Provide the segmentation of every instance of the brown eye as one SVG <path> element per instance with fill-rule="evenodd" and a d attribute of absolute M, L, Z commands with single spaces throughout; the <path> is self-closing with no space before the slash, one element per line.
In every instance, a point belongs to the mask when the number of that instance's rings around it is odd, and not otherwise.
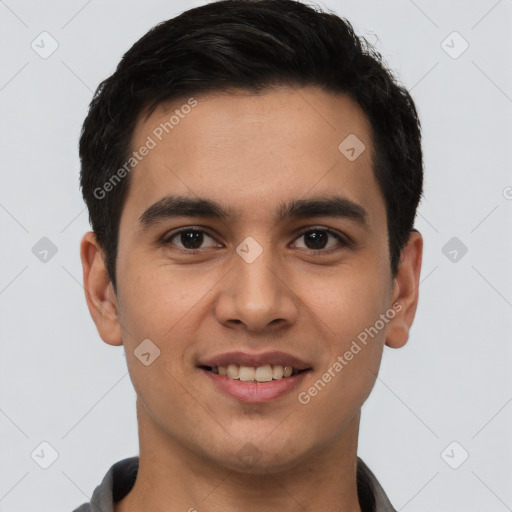
<path fill-rule="evenodd" d="M 324 228 L 309 228 L 300 235 L 297 240 L 304 238 L 304 243 L 302 247 L 295 242 L 294 247 L 303 248 L 316 252 L 322 251 L 325 252 L 332 252 L 333 248 L 336 251 L 336 247 L 341 245 L 341 247 L 348 245 L 346 241 L 342 237 L 332 230 Z M 336 243 L 329 242 L 329 239 L 334 240 Z"/>
<path fill-rule="evenodd" d="M 202 245 L 209 240 L 215 242 L 209 246 L 214 247 L 218 246 L 217 242 L 210 236 L 201 230 L 187 228 L 179 231 L 166 238 L 165 243 L 176 245 L 179 247 L 186 250 L 195 250 L 203 248 Z"/>
<path fill-rule="evenodd" d="M 328 234 L 323 231 L 309 231 L 303 235 L 304 237 L 305 245 L 310 249 L 323 249 L 327 243 L 329 238 L 329 234 Z"/>

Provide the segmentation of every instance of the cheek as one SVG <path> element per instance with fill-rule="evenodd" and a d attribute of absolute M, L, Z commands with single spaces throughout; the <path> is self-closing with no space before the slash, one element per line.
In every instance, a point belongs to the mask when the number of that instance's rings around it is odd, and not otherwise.
<path fill-rule="evenodd" d="M 133 259 L 118 273 L 121 277 L 119 290 L 120 318 L 127 363 L 134 386 L 144 402 L 160 399 L 165 400 L 165 411 L 173 399 L 172 389 L 180 389 L 190 376 L 192 370 L 189 364 L 194 343 L 210 309 L 204 305 L 209 304 L 210 296 L 209 291 L 213 292 L 219 279 L 218 275 L 211 272 L 199 272 L 191 267 L 173 268 L 167 263 L 150 262 L 149 258 Z M 137 356 L 141 352 L 139 348 L 144 340 L 149 340 L 158 348 L 149 348 L 159 355 L 150 366 L 145 366 Z"/>
<path fill-rule="evenodd" d="M 389 276 L 374 263 L 370 262 L 366 265 L 352 266 L 318 278 L 313 278 L 302 284 L 301 293 L 304 302 L 313 313 L 312 317 L 325 334 L 329 341 L 326 345 L 327 350 L 330 344 L 337 356 L 353 340 L 357 339 L 358 335 L 375 324 L 389 306 L 387 301 L 389 284 Z M 381 331 L 387 330 L 381 326 Z"/>
<path fill-rule="evenodd" d="M 321 307 L 316 308 L 317 326 L 323 331 L 321 337 L 321 350 L 324 354 L 321 364 L 316 369 L 315 380 L 311 379 L 306 387 L 300 390 L 299 401 L 307 411 L 314 415 L 325 430 L 335 436 L 340 433 L 358 412 L 373 388 L 381 361 L 386 329 L 375 329 L 375 325 L 384 311 L 385 302 L 378 294 L 378 290 L 372 280 L 356 279 L 352 282 L 348 277 L 345 285 L 322 294 Z"/>
<path fill-rule="evenodd" d="M 168 263 L 163 263 L 147 258 L 132 259 L 119 272 L 119 282 L 121 286 L 119 290 L 121 319 L 126 335 L 153 339 L 162 343 L 170 337 L 172 338 L 178 330 L 181 332 L 190 322 L 189 317 L 194 315 L 194 311 L 206 297 L 209 290 L 214 287 L 216 280 L 213 273 L 199 272 L 191 267 L 174 268 Z"/>
<path fill-rule="evenodd" d="M 200 288 L 188 287 L 185 293 L 182 288 L 184 283 L 171 278 L 169 270 L 142 263 L 137 266 L 135 260 L 133 266 L 137 271 L 125 268 L 127 278 L 123 279 L 119 292 L 120 315 L 123 331 L 123 343 L 125 348 L 127 365 L 134 388 L 152 419 L 157 423 L 168 421 L 168 411 L 182 410 L 179 423 L 183 429 L 188 417 L 188 410 L 193 411 L 193 402 L 183 409 L 183 401 L 188 402 L 187 394 L 184 390 L 187 380 L 186 372 L 183 366 L 183 357 L 192 336 L 191 328 L 196 329 L 198 324 L 194 306 L 204 293 Z"/>
<path fill-rule="evenodd" d="M 311 286 L 302 288 L 303 297 L 312 315 L 320 335 L 321 350 L 324 355 L 313 387 L 305 389 L 304 401 L 311 400 L 312 406 L 320 415 L 327 414 L 322 420 L 331 424 L 334 429 L 340 420 L 339 416 L 351 411 L 355 413 L 370 393 L 374 385 L 381 359 L 388 322 L 381 320 L 388 307 L 387 298 L 390 277 L 383 266 L 379 266 L 375 258 L 369 258 L 368 261 L 320 279 L 310 281 Z"/>

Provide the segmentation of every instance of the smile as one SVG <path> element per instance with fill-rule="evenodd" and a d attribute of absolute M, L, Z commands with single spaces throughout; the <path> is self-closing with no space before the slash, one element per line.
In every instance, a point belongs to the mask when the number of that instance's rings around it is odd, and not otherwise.
<path fill-rule="evenodd" d="M 298 374 L 303 371 L 289 366 L 284 366 L 279 364 L 271 365 L 270 364 L 256 367 L 245 366 L 234 364 L 230 364 L 226 366 L 202 367 L 206 370 L 218 375 L 225 376 L 229 379 L 252 383 L 256 382 L 261 383 L 288 378 Z"/>
<path fill-rule="evenodd" d="M 257 353 L 245 351 L 235 351 L 214 355 L 197 361 L 197 367 L 206 378 L 213 384 L 215 389 L 239 402 L 254 403 L 266 403 L 288 394 L 300 384 L 313 369 L 310 365 L 300 358 L 294 355 L 278 351 L 266 351 Z"/>

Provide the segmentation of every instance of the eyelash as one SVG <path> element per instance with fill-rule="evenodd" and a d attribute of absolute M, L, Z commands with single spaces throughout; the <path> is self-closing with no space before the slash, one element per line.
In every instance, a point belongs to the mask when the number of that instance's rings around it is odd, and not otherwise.
<path fill-rule="evenodd" d="M 295 240 L 311 232 L 323 232 L 335 238 L 341 246 L 331 249 L 320 249 L 316 250 L 312 249 L 305 249 L 309 254 L 318 255 L 326 255 L 331 254 L 351 245 L 351 242 L 333 230 L 332 229 L 318 226 L 313 226 L 305 229 L 298 233 Z M 168 236 L 164 236 L 163 241 L 164 245 L 172 244 L 171 240 L 183 233 L 191 232 L 202 233 L 215 240 L 216 239 L 205 231 L 205 230 L 193 227 L 186 227 L 175 232 Z M 199 253 L 205 249 L 188 249 L 177 247 L 180 251 L 190 255 L 193 255 Z"/>

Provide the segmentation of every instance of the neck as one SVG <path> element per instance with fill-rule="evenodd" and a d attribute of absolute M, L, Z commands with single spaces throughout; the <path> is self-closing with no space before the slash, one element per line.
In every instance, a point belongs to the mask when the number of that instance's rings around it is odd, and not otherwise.
<path fill-rule="evenodd" d="M 233 512 L 241 510 L 249 512 L 268 512 L 278 510 L 282 512 L 303 512 L 307 510 L 318 510 L 342 512 L 361 512 L 358 500 L 356 475 L 357 455 L 357 441 L 360 415 L 354 417 L 337 439 L 326 447 L 304 457 L 285 469 L 254 472 L 244 472 L 227 467 L 194 452 L 161 431 L 149 418 L 143 406 L 137 401 L 140 450 L 138 475 L 133 488 L 125 498 L 114 505 L 115 512 L 139 512 L 143 510 L 151 510 L 155 512 L 190 512 L 206 510 L 210 512 Z"/>

